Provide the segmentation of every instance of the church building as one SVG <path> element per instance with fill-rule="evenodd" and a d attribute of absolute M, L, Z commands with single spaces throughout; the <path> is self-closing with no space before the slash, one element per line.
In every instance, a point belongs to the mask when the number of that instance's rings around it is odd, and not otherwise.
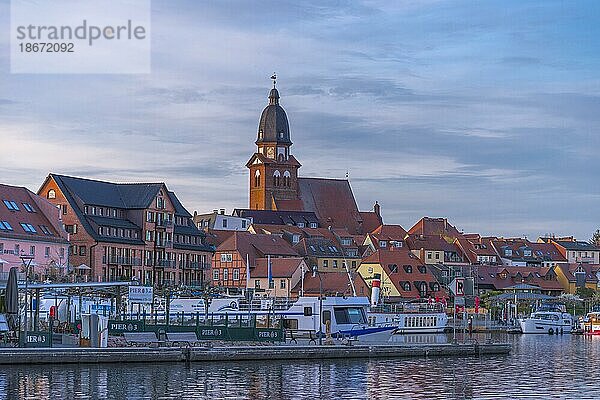
<path fill-rule="evenodd" d="M 315 212 L 322 227 L 345 229 L 352 235 L 361 235 L 372 231 L 382 224 L 379 205 L 375 204 L 373 211 L 359 212 L 349 181 L 345 179 L 331 179 L 298 177 L 298 171 L 301 165 L 291 152 L 292 141 L 288 119 L 285 111 L 280 104 L 280 95 L 274 83 L 268 97 L 269 103 L 262 112 L 259 123 L 256 143 L 257 149 L 246 165 L 249 170 L 249 209 L 254 210 L 293 211 Z"/>

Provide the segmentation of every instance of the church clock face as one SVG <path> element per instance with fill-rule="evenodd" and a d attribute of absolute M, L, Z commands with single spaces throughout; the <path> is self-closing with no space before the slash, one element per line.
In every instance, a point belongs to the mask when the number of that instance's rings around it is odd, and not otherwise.
<path fill-rule="evenodd" d="M 272 147 L 268 147 L 267 150 L 267 157 L 272 158 L 274 158 L 274 148 Z"/>

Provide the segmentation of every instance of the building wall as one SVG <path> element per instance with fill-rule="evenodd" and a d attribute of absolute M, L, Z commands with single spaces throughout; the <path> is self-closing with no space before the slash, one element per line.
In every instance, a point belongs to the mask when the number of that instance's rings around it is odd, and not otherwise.
<path fill-rule="evenodd" d="M 30 276 L 33 277 L 37 276 L 38 278 L 55 277 L 66 274 L 66 268 L 58 269 L 57 267 L 64 265 L 68 265 L 68 251 L 69 245 L 39 240 L 29 240 L 0 237 L 0 258 L 7 263 L 0 263 L 0 272 L 8 272 L 11 267 L 22 267 L 22 261 L 19 256 L 22 250 L 27 256 L 32 254 L 31 250 L 33 247 L 33 259 L 30 268 Z"/>
<path fill-rule="evenodd" d="M 397 297 L 401 296 L 401 294 L 393 283 L 389 276 L 379 263 L 364 263 L 359 266 L 357 271 L 365 281 L 369 284 L 374 274 L 381 274 L 381 296 L 392 296 Z"/>
<path fill-rule="evenodd" d="M 231 288 L 241 288 L 246 287 L 246 260 L 242 258 L 239 252 L 235 250 L 225 250 L 221 251 L 217 251 L 214 256 L 209 279 L 211 286 Z M 239 275 L 239 279 L 233 279 L 237 269 Z M 218 274 L 218 279 L 214 279 L 217 272 Z M 227 279 L 225 279 L 225 275 L 227 275 Z"/>

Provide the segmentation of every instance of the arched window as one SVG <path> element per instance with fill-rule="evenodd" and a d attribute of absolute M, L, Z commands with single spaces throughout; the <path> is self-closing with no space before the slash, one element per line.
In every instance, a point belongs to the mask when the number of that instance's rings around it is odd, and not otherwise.
<path fill-rule="evenodd" d="M 56 197 L 56 193 L 54 189 L 50 189 L 47 193 L 47 198 L 50 199 L 55 199 Z"/>
<path fill-rule="evenodd" d="M 275 186 L 279 186 L 280 184 L 280 179 L 281 175 L 279 171 L 275 171 L 273 175 L 273 185 Z"/>
<path fill-rule="evenodd" d="M 260 187 L 260 171 L 257 170 L 255 173 L 254 182 L 254 186 L 256 187 Z"/>
<path fill-rule="evenodd" d="M 289 171 L 285 171 L 283 175 L 283 185 L 287 187 L 290 187 L 290 180 L 291 176 Z"/>

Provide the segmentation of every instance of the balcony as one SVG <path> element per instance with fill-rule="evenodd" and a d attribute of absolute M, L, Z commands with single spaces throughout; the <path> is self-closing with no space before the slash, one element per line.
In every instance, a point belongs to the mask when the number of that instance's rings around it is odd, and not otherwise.
<path fill-rule="evenodd" d="M 157 259 L 156 266 L 158 267 L 175 268 L 176 266 L 176 262 L 175 260 L 159 259 L 158 261 Z"/>
<path fill-rule="evenodd" d="M 158 220 L 155 222 L 155 226 L 161 228 L 167 228 L 173 225 L 173 221 L 169 220 Z"/>
<path fill-rule="evenodd" d="M 200 270 L 209 270 L 211 267 L 211 263 L 193 262 L 188 261 L 186 262 L 179 262 L 179 268 L 187 269 Z"/>
<path fill-rule="evenodd" d="M 155 243 L 156 247 L 159 248 L 168 248 L 172 247 L 172 241 L 164 240 L 157 240 Z"/>
<path fill-rule="evenodd" d="M 103 256 L 103 264 L 114 265 L 138 266 L 142 265 L 141 264 L 141 259 L 139 258 L 131 257 L 109 256 Z"/>

